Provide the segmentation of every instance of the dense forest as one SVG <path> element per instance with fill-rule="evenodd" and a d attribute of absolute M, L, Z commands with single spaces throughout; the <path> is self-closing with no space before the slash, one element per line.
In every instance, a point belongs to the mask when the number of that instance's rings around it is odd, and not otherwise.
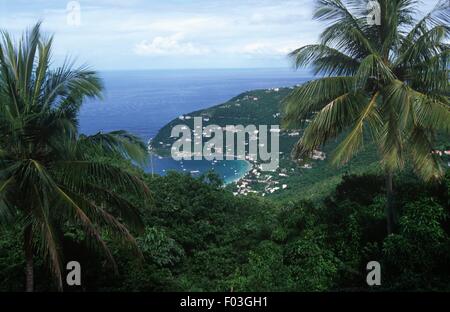
<path fill-rule="evenodd" d="M 317 0 L 313 18 L 329 23 L 318 44 L 301 47 L 290 54 L 297 68 L 311 68 L 318 78 L 292 89 L 253 91 L 205 112 L 202 118 L 212 120 L 222 118 L 224 123 L 248 116 L 253 123 L 281 123 L 283 159 L 278 173 L 287 193 L 238 196 L 213 171 L 198 177 L 171 172 L 164 176 L 149 175 L 142 170 L 148 158 L 147 146 L 136 136 L 125 131 L 102 132 L 92 135 L 81 134 L 79 114 L 85 100 L 101 98 L 104 87 L 98 73 L 84 66 L 77 68 L 69 61 L 54 70 L 51 54 L 53 38 L 42 35 L 39 22 L 16 42 L 8 32 L 2 32 L 0 42 L 0 278 L 0 291 L 214 291 L 240 292 L 263 291 L 450 291 L 450 181 L 448 139 L 450 132 L 448 65 L 449 12 L 448 1 L 440 1 L 431 13 L 416 22 L 417 1 L 380 0 L 380 25 L 369 23 L 364 12 L 355 9 L 353 1 Z M 66 282 L 67 264 L 73 261 L 81 263 L 82 281 L 80 286 L 72 287 Z M 375 287 L 367 284 L 367 264 L 373 260 L 381 264 L 381 284 Z M 329 157 L 320 157 L 313 170 L 299 171 L 299 167 L 319 153 L 323 156 L 322 148 Z M 160 140 L 159 148 L 170 143 Z M 214 113 L 225 108 L 224 115 Z M 167 126 L 161 133 L 167 135 Z"/>
<path fill-rule="evenodd" d="M 152 201 L 143 203 L 138 197 L 128 199 L 138 205 L 145 224 L 143 231 L 134 233 L 143 255 L 137 258 L 127 245 L 121 244 L 105 230 L 103 234 L 118 264 L 119 272 L 115 273 L 101 252 L 86 242 L 84 233 L 69 226 L 62 230 L 64 261 L 77 261 L 81 262 L 83 279 L 81 288 L 67 287 L 65 291 L 311 291 L 450 290 L 450 221 L 450 171 L 442 183 L 422 184 L 409 172 L 395 178 L 398 213 L 398 227 L 393 235 L 386 235 L 384 179 L 376 175 L 345 176 L 337 187 L 319 201 L 305 201 L 299 192 L 298 200 L 281 204 L 261 197 L 236 197 L 230 192 L 223 189 L 221 180 L 212 173 L 197 179 L 173 172 L 164 177 L 152 177 L 117 159 L 116 164 L 142 176 L 152 193 Z M 20 291 L 24 289 L 24 257 L 20 242 L 20 227 L 4 232 L 0 237 L 0 267 L 1 291 Z M 36 253 L 36 291 L 56 290 L 46 261 Z M 366 283 L 366 266 L 369 261 L 379 261 L 382 266 L 382 287 L 369 288 Z"/>

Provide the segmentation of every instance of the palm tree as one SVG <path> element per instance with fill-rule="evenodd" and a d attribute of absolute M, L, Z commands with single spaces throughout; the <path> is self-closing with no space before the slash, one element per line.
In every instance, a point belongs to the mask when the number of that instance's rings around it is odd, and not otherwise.
<path fill-rule="evenodd" d="M 415 0 L 380 0 L 378 13 L 381 23 L 377 25 L 369 21 L 368 0 L 316 0 L 315 19 L 326 22 L 327 26 L 321 35 L 320 44 L 304 46 L 291 53 L 297 67 L 310 66 L 322 77 L 298 88 L 286 99 L 285 114 L 286 127 L 297 127 L 303 124 L 305 119 L 313 116 L 313 120 L 308 126 L 293 152 L 297 159 L 308 157 L 313 151 L 332 139 L 345 135 L 343 140 L 333 153 L 332 162 L 336 165 L 344 164 L 363 148 L 365 139 L 378 147 L 379 159 L 386 176 L 387 200 L 387 218 L 388 234 L 393 232 L 395 221 L 395 206 L 393 200 L 393 174 L 404 168 L 407 161 L 411 161 L 417 174 L 425 180 L 439 179 L 443 174 L 443 168 L 438 157 L 432 154 L 436 133 L 449 133 L 450 122 L 448 66 L 449 50 L 448 40 L 450 22 L 448 1 L 440 1 L 433 10 L 420 20 L 415 19 L 420 2 Z"/>
<path fill-rule="evenodd" d="M 0 225 L 19 225 L 23 234 L 26 263 L 26 291 L 34 291 L 33 258 L 38 250 L 47 259 L 58 289 L 63 290 L 61 245 L 57 235 L 65 225 L 79 226 L 85 231 L 87 239 L 103 250 L 107 258 L 116 270 L 114 259 L 102 236 L 105 232 L 109 235 L 114 234 L 136 247 L 135 240 L 123 222 L 136 228 L 141 228 L 140 216 L 136 207 L 121 194 L 125 192 L 146 196 L 149 190 L 140 179 L 124 170 L 100 160 L 106 157 L 119 157 L 142 162 L 146 154 L 146 146 L 135 137 L 123 131 L 84 137 L 78 133 L 78 113 L 85 98 L 93 98 L 101 96 L 102 84 L 96 73 L 85 67 L 74 69 L 73 63 L 65 62 L 60 68 L 50 69 L 53 38 L 45 38 L 41 33 L 39 23 L 16 43 L 7 32 L 2 32 L 0 46 Z"/>

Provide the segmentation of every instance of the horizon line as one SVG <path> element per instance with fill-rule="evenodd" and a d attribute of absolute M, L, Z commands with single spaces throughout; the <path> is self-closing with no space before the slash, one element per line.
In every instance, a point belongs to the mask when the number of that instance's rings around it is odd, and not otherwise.
<path fill-rule="evenodd" d="M 135 71 L 192 71 L 196 70 L 200 71 L 217 70 L 284 70 L 293 72 L 301 72 L 310 71 L 307 69 L 296 69 L 293 67 L 209 67 L 211 68 L 205 67 L 200 67 L 196 68 L 117 68 L 119 69 L 106 68 L 94 69 L 99 72 L 112 72 Z"/>

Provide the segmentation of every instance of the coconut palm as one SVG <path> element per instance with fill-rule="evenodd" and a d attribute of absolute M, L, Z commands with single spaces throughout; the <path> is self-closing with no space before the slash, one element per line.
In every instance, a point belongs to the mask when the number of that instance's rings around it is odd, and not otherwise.
<path fill-rule="evenodd" d="M 53 38 L 43 36 L 38 23 L 17 42 L 6 32 L 2 32 L 0 46 L 0 224 L 4 226 L 19 226 L 23 234 L 26 263 L 26 291 L 33 291 L 33 256 L 40 251 L 47 259 L 58 289 L 62 290 L 63 255 L 58 235 L 65 226 L 76 226 L 83 229 L 88 240 L 103 250 L 110 263 L 116 268 L 113 257 L 104 240 L 103 234 L 116 235 L 135 246 L 135 240 L 123 222 L 138 229 L 141 224 L 138 209 L 121 195 L 125 192 L 146 196 L 149 191 L 140 179 L 124 170 L 100 160 L 106 157 L 119 157 L 142 162 L 146 154 L 146 146 L 135 137 L 122 131 L 85 137 L 78 133 L 78 113 L 84 99 L 101 96 L 102 84 L 96 73 L 86 67 L 74 68 L 73 63 L 67 62 L 55 69 L 50 68 Z"/>
<path fill-rule="evenodd" d="M 443 168 L 438 157 L 432 154 L 436 133 L 449 133 L 450 123 L 448 66 L 449 50 L 448 39 L 450 22 L 448 1 L 438 2 L 435 8 L 420 20 L 416 18 L 420 2 L 415 0 L 380 0 L 377 5 L 370 7 L 366 0 L 316 0 L 314 19 L 327 23 L 319 44 L 304 46 L 291 53 L 297 67 L 310 66 L 321 78 L 305 84 L 295 90 L 286 100 L 285 121 L 287 127 L 297 127 L 304 124 L 304 120 L 313 116 L 312 122 L 306 126 L 305 132 L 293 151 L 294 156 L 298 159 L 306 158 L 314 151 L 331 139 L 345 136 L 333 153 L 332 162 L 336 165 L 343 165 L 362 149 L 365 141 L 378 147 L 379 159 L 386 176 L 387 200 L 387 220 L 388 232 L 392 233 L 395 222 L 395 205 L 393 201 L 393 174 L 404 168 L 409 160 L 418 175 L 425 180 L 439 179 L 443 174 Z"/>

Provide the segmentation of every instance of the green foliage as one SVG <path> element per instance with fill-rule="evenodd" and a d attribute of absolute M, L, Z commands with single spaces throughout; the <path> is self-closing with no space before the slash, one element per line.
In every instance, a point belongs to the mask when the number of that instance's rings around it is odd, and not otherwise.
<path fill-rule="evenodd" d="M 150 261 L 162 267 L 167 266 L 172 266 L 178 263 L 183 258 L 184 254 L 183 249 L 179 246 L 175 240 L 167 236 L 164 230 L 161 230 L 155 227 L 146 228 L 144 235 L 140 236 L 137 241 L 140 249 L 144 256 L 146 261 Z"/>
<path fill-rule="evenodd" d="M 335 257 L 332 251 L 327 248 L 324 242 L 327 237 L 326 231 L 311 229 L 304 232 L 301 237 L 292 242 L 288 243 L 285 249 L 285 260 L 291 272 L 292 278 L 293 290 L 298 291 L 326 291 L 332 289 L 337 276 L 338 267 L 339 263 Z"/>
<path fill-rule="evenodd" d="M 4 292 L 11 291 L 21 291 L 23 288 L 23 278 L 24 256 L 23 251 L 20 247 L 22 244 L 18 230 L 0 231 L 0 279 L 3 281 L 0 285 L 0 291 Z"/>
<path fill-rule="evenodd" d="M 442 177 L 445 171 L 439 158 L 432 154 L 433 148 L 436 144 L 436 134 L 440 132 L 449 134 L 450 117 L 448 73 L 448 45 L 450 16 L 447 1 L 440 1 L 432 12 L 419 21 L 413 12 L 418 5 L 416 1 L 379 0 L 381 25 L 370 25 L 367 20 L 368 13 L 363 4 L 352 1 L 317 0 L 314 18 L 328 23 L 322 34 L 320 43 L 299 48 L 291 54 L 297 67 L 311 66 L 316 73 L 325 76 L 298 87 L 285 101 L 285 127 L 303 127 L 309 117 L 314 116 L 294 149 L 295 158 L 303 159 L 310 156 L 313 151 L 344 134 L 345 138 L 334 151 L 333 163 L 337 165 L 345 164 L 363 149 L 365 141 L 377 146 L 381 166 L 388 172 L 403 170 L 408 162 L 413 162 L 416 173 L 426 181 Z"/>
<path fill-rule="evenodd" d="M 384 209 L 385 204 L 384 179 L 376 175 L 346 176 L 333 193 L 321 202 L 298 201 L 279 204 L 256 197 L 235 197 L 215 182 L 211 176 L 195 179 L 187 175 L 170 173 L 165 177 L 145 177 L 148 187 L 154 190 L 154 206 L 142 205 L 140 209 L 146 227 L 144 232 L 137 234 L 137 243 L 143 255 L 142 259 L 137 259 L 129 247 L 105 232 L 105 237 L 119 268 L 119 275 L 113 275 L 97 250 L 90 248 L 82 231 L 74 227 L 66 227 L 63 243 L 64 255 L 81 263 L 83 268 L 83 290 L 94 291 L 326 291 L 373 290 L 366 285 L 366 266 L 369 261 L 379 261 L 382 265 L 382 286 L 378 290 L 448 290 L 450 277 L 448 265 L 450 260 L 449 175 L 440 183 L 421 183 L 409 172 L 395 178 L 398 186 L 399 225 L 395 234 L 387 236 L 385 228 Z M 22 290 L 23 260 L 20 238 L 11 230 L 0 237 L 0 275 L 3 279 L 2 290 Z M 49 272 L 38 256 L 37 273 L 41 281 L 48 281 Z M 39 283 L 37 290 L 52 290 L 52 284 Z"/>
<path fill-rule="evenodd" d="M 255 250 L 250 252 L 248 262 L 244 267 L 240 275 L 244 278 L 231 284 L 234 291 L 239 291 L 278 292 L 292 289 L 289 268 L 283 264 L 283 248 L 270 241 L 264 241 L 259 244 Z"/>
<path fill-rule="evenodd" d="M 437 290 L 448 289 L 449 285 L 445 278 L 449 276 L 449 270 L 444 264 L 450 260 L 449 253 L 449 248 L 450 238 L 448 234 L 442 226 L 443 222 L 449 217 L 449 212 L 433 200 L 424 198 L 406 205 L 404 212 L 400 219 L 400 230 L 398 234 L 387 237 L 383 245 L 383 252 L 385 260 L 385 266 L 389 271 L 389 279 L 385 282 L 395 288 L 399 288 L 408 289 L 416 287 L 420 289 L 430 289 Z"/>
<path fill-rule="evenodd" d="M 365 12 L 352 12 L 344 5 L 353 1 L 318 0 L 315 18 L 331 22 L 322 35 L 320 44 L 301 48 L 293 53 L 297 66 L 312 64 L 317 73 L 325 74 L 325 78 L 302 85 L 287 98 L 285 119 L 289 127 L 307 127 L 296 149 L 297 156 L 307 158 L 310 152 L 328 142 L 324 151 L 335 150 L 334 164 L 346 164 L 354 154 L 364 151 L 357 165 L 360 175 L 348 175 L 354 162 L 331 174 L 324 163 L 313 174 L 300 171 L 285 157 L 282 161 L 284 167 L 292 170 L 290 195 L 280 201 L 253 196 L 235 197 L 225 189 L 217 176 L 209 173 L 197 179 L 173 172 L 164 177 L 150 177 L 131 165 L 132 161 L 143 162 L 146 148 L 135 137 L 122 131 L 85 137 L 77 132 L 78 113 L 84 98 L 100 96 L 102 86 L 95 72 L 67 64 L 56 70 L 49 69 L 52 40 L 42 39 L 38 24 L 16 46 L 5 32 L 0 49 L 0 222 L 3 227 L 0 239 L 0 290 L 22 290 L 24 256 L 35 260 L 36 289 L 47 291 L 62 288 L 62 258 L 80 261 L 83 268 L 83 287 L 72 290 L 105 291 L 324 291 L 373 290 L 366 285 L 366 263 L 375 260 L 382 264 L 382 290 L 450 290 L 450 221 L 450 175 L 431 151 L 439 132 L 449 133 L 450 116 L 448 98 L 448 33 L 448 13 L 442 5 L 414 26 L 410 8 L 414 1 L 381 0 L 383 31 L 377 31 L 376 26 L 366 25 Z M 195 114 L 215 120 L 221 119 L 220 125 L 235 124 L 238 115 L 242 124 L 270 124 L 279 120 L 280 102 L 290 91 L 286 89 L 266 97 L 268 90 L 250 92 L 227 103 Z M 408 170 L 395 177 L 396 190 L 397 226 L 394 234 L 386 235 L 384 212 L 387 203 L 385 181 L 378 175 L 382 167 L 391 171 L 407 168 L 413 170 L 428 182 L 419 182 Z M 287 135 L 281 145 L 283 151 L 294 142 Z M 377 152 L 381 157 L 381 166 L 372 165 Z M 119 270 L 113 276 L 105 258 Z M 169 125 L 161 131 L 161 138 L 168 138 Z M 32 248 L 32 254 L 24 255 L 23 246 Z M 123 222 L 134 227 L 133 237 Z M 366 141 L 375 142 L 375 146 L 363 147 Z M 311 197 L 315 202 L 298 199 Z"/>
<path fill-rule="evenodd" d="M 171 197 L 164 192 L 173 193 L 186 211 L 171 208 L 170 222 L 166 217 L 164 205 L 152 211 L 153 222 L 164 224 L 173 239 L 181 244 L 186 253 L 181 263 L 169 269 L 174 273 L 170 290 L 203 291 L 319 291 L 342 290 L 370 290 L 365 282 L 366 264 L 370 261 L 376 260 L 383 264 L 383 290 L 416 290 L 447 289 L 450 275 L 446 263 L 449 257 L 448 241 L 449 237 L 448 214 L 448 179 L 441 183 L 424 184 L 408 178 L 409 174 L 397 177 L 396 182 L 404 195 L 399 197 L 399 228 L 396 235 L 386 236 L 384 213 L 385 206 L 384 179 L 376 175 L 346 176 L 334 192 L 320 204 L 302 201 L 278 204 L 254 198 L 236 198 L 210 184 L 204 184 L 187 176 L 171 173 L 168 177 L 152 179 L 152 188 L 156 190 L 161 182 L 165 191 L 156 192 L 165 198 Z M 186 215 L 190 217 L 195 210 L 195 217 L 185 219 Z M 410 196 L 410 192 L 415 192 L 415 198 Z M 192 241 L 189 237 L 195 237 L 196 243 Z M 170 185 L 173 190 L 165 189 Z"/>
<path fill-rule="evenodd" d="M 122 131 L 86 136 L 78 133 L 78 114 L 85 99 L 101 97 L 102 84 L 97 74 L 86 67 L 74 68 L 73 63 L 67 62 L 55 69 L 51 68 L 52 39 L 42 35 L 38 23 L 16 43 L 7 32 L 1 32 L 0 47 L 0 225 L 7 227 L 13 225 L 20 226 L 19 236 L 24 236 L 25 255 L 29 264 L 27 268 L 28 282 L 33 279 L 33 258 L 37 253 L 51 270 L 57 289 L 63 290 L 63 259 L 61 237 L 65 227 L 76 226 L 84 231 L 84 240 L 90 240 L 92 245 L 103 250 L 106 257 L 114 267 L 116 263 L 104 238 L 114 235 L 136 247 L 135 240 L 123 222 L 136 229 L 142 226 L 137 207 L 127 199 L 127 194 L 137 197 L 140 202 L 148 198 L 149 190 L 140 178 L 129 171 L 113 165 L 103 158 L 125 159 L 142 162 L 146 156 L 146 148 L 135 136 Z M 26 290 L 32 290 L 33 286 L 29 282 Z"/>

